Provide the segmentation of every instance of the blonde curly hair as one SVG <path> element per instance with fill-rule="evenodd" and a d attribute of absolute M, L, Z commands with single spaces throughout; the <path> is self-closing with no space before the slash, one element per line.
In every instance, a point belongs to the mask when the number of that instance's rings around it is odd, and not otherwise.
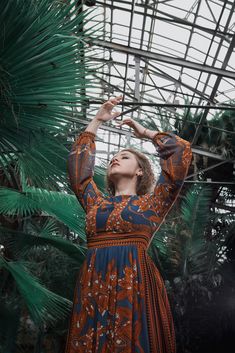
<path fill-rule="evenodd" d="M 137 180 L 136 189 L 137 195 L 143 195 L 152 191 L 154 183 L 156 182 L 154 173 L 149 160 L 144 154 L 134 149 L 130 148 L 126 148 L 121 150 L 122 152 L 124 151 L 128 151 L 135 155 L 135 156 L 140 168 L 142 169 L 143 175 L 137 176 Z M 111 179 L 109 178 L 108 174 L 108 170 L 107 170 L 105 178 L 105 183 L 107 192 L 113 196 L 115 195 L 115 186 Z"/>

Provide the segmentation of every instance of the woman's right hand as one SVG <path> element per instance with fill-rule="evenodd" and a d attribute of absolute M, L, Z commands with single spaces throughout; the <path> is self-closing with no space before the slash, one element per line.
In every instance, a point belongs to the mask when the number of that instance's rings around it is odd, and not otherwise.
<path fill-rule="evenodd" d="M 110 120 L 114 119 L 120 115 L 120 112 L 112 112 L 112 109 L 119 103 L 120 103 L 123 97 L 124 96 L 118 96 L 114 98 L 111 98 L 103 104 L 102 105 L 98 111 L 95 117 L 95 119 L 102 122 L 106 122 Z"/>

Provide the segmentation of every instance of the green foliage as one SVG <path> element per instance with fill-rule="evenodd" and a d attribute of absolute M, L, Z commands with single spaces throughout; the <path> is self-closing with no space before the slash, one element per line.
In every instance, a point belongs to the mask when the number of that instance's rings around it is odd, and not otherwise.
<path fill-rule="evenodd" d="M 13 216 L 13 215 L 24 216 L 31 215 L 37 212 L 42 211 L 47 212 L 48 215 L 52 215 L 65 224 L 71 229 L 78 233 L 80 237 L 84 240 L 84 213 L 75 196 L 66 194 L 62 192 L 49 191 L 32 187 L 28 187 L 25 192 L 19 192 L 15 190 L 0 187 L 0 213 Z"/>
<path fill-rule="evenodd" d="M 94 180 L 97 186 L 101 192 L 106 193 L 105 184 L 105 179 L 106 169 L 102 167 L 96 166 L 95 169 Z"/>
<path fill-rule="evenodd" d="M 206 146 L 213 152 L 217 153 L 225 157 L 230 158 L 234 156 L 235 152 L 235 109 L 233 110 L 226 110 L 217 112 L 212 116 L 211 116 L 205 121 L 203 123 L 197 145 Z M 203 111 L 199 111 L 197 114 L 193 114 L 187 107 L 182 115 L 176 114 L 175 119 L 174 128 L 176 128 L 181 137 L 185 138 L 186 140 L 191 141 L 195 133 L 197 127 L 200 122 L 203 115 Z M 189 104 L 189 100 L 185 100 L 185 104 Z M 234 101 L 230 101 L 230 105 L 234 105 Z"/>
<path fill-rule="evenodd" d="M 210 216 L 209 209 L 210 202 L 212 194 L 210 188 L 195 185 L 187 192 L 181 205 L 181 211 L 183 220 L 187 226 L 190 233 L 190 237 L 193 239 L 200 238 L 203 233 L 204 235 L 204 230 Z"/>
<path fill-rule="evenodd" d="M 72 127 L 81 130 L 76 117 L 86 120 L 82 110 L 89 95 L 89 89 L 95 85 L 93 80 L 88 79 L 94 70 L 90 60 L 92 55 L 84 44 L 87 38 L 94 34 L 97 28 L 84 27 L 88 20 L 88 13 L 77 9 L 75 0 L 71 2 L 52 0 L 1 0 L 0 5 L 0 89 L 1 106 L 0 127 L 0 214 L 2 225 L 0 229 L 0 243 L 4 245 L 4 256 L 0 257 L 1 276 L 0 291 L 2 301 L 0 305 L 0 350 L 9 353 L 16 341 L 18 325 L 25 304 L 34 322 L 42 329 L 48 329 L 49 325 L 61 325 L 63 335 L 68 327 L 61 324 L 71 308 L 71 302 L 67 298 L 71 298 L 77 272 L 85 254 L 84 213 L 75 196 L 71 194 L 68 183 L 66 165 L 69 149 L 72 142 L 69 138 Z M 200 277 L 211 278 L 218 263 L 218 259 L 222 260 L 226 239 L 233 239 L 234 228 L 224 230 L 223 241 L 208 241 L 205 232 L 209 214 L 210 195 L 205 190 L 193 189 L 187 193 L 181 208 L 175 215 L 176 219 L 167 221 L 156 234 L 151 247 L 154 258 L 160 269 L 172 279 L 174 284 L 178 284 L 181 292 L 193 288 L 210 296 Z M 218 115 L 203 128 L 199 143 L 208 145 L 211 150 L 226 156 L 232 156 L 234 152 L 234 135 L 210 128 L 212 127 L 234 131 L 234 111 Z M 195 130 L 195 122 L 199 122 L 200 116 L 195 117 L 191 114 L 185 114 L 185 119 L 177 121 L 176 127 L 181 136 L 189 140 Z M 104 191 L 104 169 L 96 167 L 95 180 L 99 188 Z M 164 130 L 170 130 L 171 125 L 168 117 L 161 116 L 160 123 Z M 148 127 L 157 129 L 155 119 L 148 117 Z"/>
<path fill-rule="evenodd" d="M 9 313 L 9 325 L 5 325 L 5 329 L 0 336 L 0 350 L 6 352 L 11 351 L 16 343 L 18 320 L 11 323 L 13 314 L 22 319 L 23 301 L 27 307 L 32 318 L 39 327 L 59 324 L 63 320 L 71 309 L 71 303 L 66 296 L 71 298 L 75 280 L 74 275 L 83 261 L 85 252 L 84 213 L 75 196 L 71 192 L 68 184 L 67 167 L 71 130 L 78 117 L 86 119 L 82 114 L 82 108 L 89 97 L 89 89 L 95 87 L 90 75 L 97 69 L 91 62 L 92 58 L 89 47 L 84 45 L 86 39 L 95 33 L 97 27 L 86 26 L 91 12 L 80 11 L 75 0 L 71 2 L 52 0 L 1 0 L 0 5 L 0 89 L 1 106 L 0 127 L 0 215 L 1 219 L 0 242 L 4 247 L 1 268 L 2 281 L 0 285 L 0 293 L 3 300 L 1 312 Z M 0 326 L 7 322 L 1 314 Z M 41 283 L 55 291 L 58 295 L 45 288 Z M 29 269 L 36 275 L 31 275 Z M 65 280 L 67 284 L 61 287 Z"/>
<path fill-rule="evenodd" d="M 27 305 L 27 307 L 33 319 L 38 325 L 42 325 L 44 322 L 48 322 L 53 323 L 60 318 L 64 316 L 67 312 L 71 310 L 72 303 L 68 300 L 57 295 L 51 292 L 45 288 L 40 284 L 38 279 L 36 279 L 30 274 L 28 272 L 24 266 L 19 262 L 6 261 L 3 257 L 0 257 L 0 268 L 3 268 L 10 272 L 17 284 L 17 287 Z"/>
<path fill-rule="evenodd" d="M 11 230 L 0 226 L 0 235 L 2 232 L 2 237 L 7 238 L 5 243 L 8 248 L 12 250 L 12 251 L 16 257 L 21 257 L 28 253 L 29 249 L 33 248 L 53 246 L 54 247 L 66 254 L 71 258 L 75 260 L 80 263 L 84 260 L 84 256 L 86 252 L 86 248 L 85 248 L 80 245 L 73 244 L 72 242 L 62 238 L 62 236 L 57 233 L 56 235 L 53 233 L 57 232 L 57 227 L 55 227 L 55 222 L 52 220 L 47 220 L 44 225 L 37 230 L 35 224 L 33 228 L 34 228 L 35 234 L 22 232 L 21 231 Z"/>
<path fill-rule="evenodd" d="M 68 152 L 66 146 L 68 132 L 72 123 L 80 113 L 74 107 L 80 108 L 89 95 L 88 89 L 90 82 L 87 78 L 94 70 L 87 59 L 85 64 L 85 51 L 83 41 L 87 36 L 91 36 L 97 28 L 90 28 L 85 32 L 83 28 L 87 21 L 88 12 L 78 10 L 73 1 L 69 6 L 68 2 L 45 0 L 35 2 L 31 0 L 23 1 L 5 0 L 0 2 L 0 68 L 1 74 L 0 89 L 1 105 L 0 132 L 0 165 L 8 179 L 14 187 L 14 178 L 10 169 L 16 161 L 23 167 L 26 175 L 34 185 L 47 188 L 59 186 L 55 183 L 66 181 L 66 159 Z M 90 50 L 86 48 L 86 56 Z"/>
<path fill-rule="evenodd" d="M 215 247 L 213 243 L 206 240 L 205 231 L 209 221 L 211 220 L 210 210 L 211 196 L 211 190 L 207 188 L 203 188 L 199 186 L 192 186 L 187 192 L 181 204 L 181 208 L 174 213 L 171 220 L 165 222 L 155 235 L 152 244 L 152 252 L 154 247 L 158 249 L 158 257 L 157 262 L 164 272 L 170 276 L 176 277 L 180 276 L 184 277 L 190 275 L 201 274 L 208 275 L 217 262 L 215 255 Z"/>
<path fill-rule="evenodd" d="M 231 313 L 231 307 L 227 303 L 232 297 L 234 290 L 234 268 L 232 260 L 234 252 L 234 237 L 235 219 L 234 214 L 216 211 L 213 204 L 214 200 L 213 188 L 201 187 L 196 184 L 190 188 L 186 188 L 185 195 L 181 201 L 170 214 L 155 236 L 150 247 L 150 254 L 166 280 L 165 281 L 171 303 L 175 325 L 180 351 L 184 351 L 185 344 L 189 341 L 194 342 L 202 347 L 201 340 L 208 341 L 207 333 L 216 332 L 220 334 L 227 330 L 222 327 L 230 322 L 232 328 Z M 223 201 L 227 200 L 227 195 L 221 195 Z M 214 319 L 216 311 L 216 322 Z"/>

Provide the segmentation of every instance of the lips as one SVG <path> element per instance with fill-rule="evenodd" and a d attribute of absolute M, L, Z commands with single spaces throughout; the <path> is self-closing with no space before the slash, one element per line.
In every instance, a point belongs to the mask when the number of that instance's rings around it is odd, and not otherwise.
<path fill-rule="evenodd" d="M 120 166 L 119 165 L 118 163 L 113 163 L 111 167 L 115 166 L 116 165 Z"/>

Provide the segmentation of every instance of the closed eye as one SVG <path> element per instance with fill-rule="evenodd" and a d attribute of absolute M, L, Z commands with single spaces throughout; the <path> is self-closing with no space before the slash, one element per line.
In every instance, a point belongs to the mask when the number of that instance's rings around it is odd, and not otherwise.
<path fill-rule="evenodd" d="M 124 159 L 129 159 L 129 156 L 122 156 L 122 159 L 126 158 Z M 112 164 L 113 160 L 112 159 L 109 163 L 109 165 Z"/>

